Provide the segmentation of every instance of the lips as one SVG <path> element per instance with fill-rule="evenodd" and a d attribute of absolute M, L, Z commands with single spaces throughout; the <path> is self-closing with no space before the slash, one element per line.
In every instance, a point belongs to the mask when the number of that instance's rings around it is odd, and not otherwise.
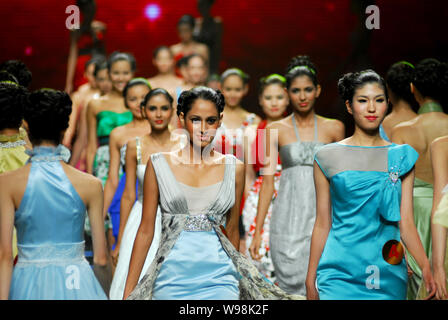
<path fill-rule="evenodd" d="M 163 122 L 163 120 L 155 120 L 155 123 L 158 124 L 162 124 Z"/>
<path fill-rule="evenodd" d="M 366 116 L 365 118 L 368 120 L 373 122 L 373 121 L 377 120 L 378 117 L 374 116 Z"/>
<path fill-rule="evenodd" d="M 300 103 L 299 105 L 300 107 L 304 107 L 308 106 L 308 103 L 306 102 L 304 103 Z"/>

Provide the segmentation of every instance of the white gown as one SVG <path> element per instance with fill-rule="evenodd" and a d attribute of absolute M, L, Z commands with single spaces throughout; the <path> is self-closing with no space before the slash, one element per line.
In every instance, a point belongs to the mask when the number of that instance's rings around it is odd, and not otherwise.
<path fill-rule="evenodd" d="M 110 300 L 122 300 L 125 286 L 133 247 L 135 239 L 140 223 L 142 216 L 143 187 L 143 183 L 146 165 L 141 163 L 141 151 L 139 138 L 137 138 L 137 163 L 138 193 L 138 197 L 129 215 L 124 231 L 121 242 L 117 266 L 113 278 L 109 295 Z M 155 256 L 159 246 L 161 231 L 161 214 L 160 209 L 158 206 L 156 217 L 154 235 L 152 243 L 150 247 L 141 273 L 139 278 L 139 282 L 142 279 Z"/>

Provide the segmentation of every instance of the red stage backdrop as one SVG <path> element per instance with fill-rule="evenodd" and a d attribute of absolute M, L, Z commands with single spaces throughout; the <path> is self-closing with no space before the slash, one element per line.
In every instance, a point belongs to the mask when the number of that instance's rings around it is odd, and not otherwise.
<path fill-rule="evenodd" d="M 259 78 L 273 72 L 283 73 L 289 59 L 296 54 L 308 54 L 316 64 L 323 90 L 316 107 L 319 114 L 348 121 L 342 103 L 337 98 L 336 81 L 345 72 L 370 67 L 384 74 L 392 63 L 404 59 L 414 63 L 425 57 L 434 57 L 446 61 L 448 39 L 446 35 L 447 7 L 442 1 L 396 0 L 367 1 L 331 0 L 312 1 L 256 0 L 216 0 L 211 13 L 222 18 L 224 27 L 222 57 L 220 72 L 229 67 L 239 67 L 251 75 L 250 92 L 244 101 L 245 108 L 260 114 L 257 99 L 257 86 Z M 8 59 L 19 59 L 25 62 L 33 72 L 32 89 L 43 87 L 64 88 L 69 41 L 69 32 L 64 25 L 68 16 L 65 12 L 67 5 L 75 4 L 75 0 L 15 0 L 1 2 L 0 61 Z M 153 76 L 155 70 L 151 62 L 152 51 L 161 44 L 171 45 L 177 42 L 176 21 L 185 13 L 199 16 L 196 0 L 134 0 L 125 2 L 116 0 L 97 0 L 97 19 L 107 24 L 106 43 L 107 53 L 117 50 L 133 52 L 137 61 L 137 76 Z M 369 31 L 364 24 L 369 15 L 356 9 L 362 3 L 376 4 L 380 11 L 380 29 Z M 159 10 L 152 11 L 156 18 L 151 21 L 145 13 L 148 5 L 155 5 Z"/>

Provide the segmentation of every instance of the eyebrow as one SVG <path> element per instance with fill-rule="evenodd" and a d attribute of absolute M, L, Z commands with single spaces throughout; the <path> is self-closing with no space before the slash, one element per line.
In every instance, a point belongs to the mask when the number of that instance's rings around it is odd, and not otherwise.
<path fill-rule="evenodd" d="M 381 96 L 385 97 L 385 94 L 381 94 L 377 95 L 373 98 L 381 97 L 383 97 Z M 370 98 L 368 96 L 361 95 L 357 97 Z"/>

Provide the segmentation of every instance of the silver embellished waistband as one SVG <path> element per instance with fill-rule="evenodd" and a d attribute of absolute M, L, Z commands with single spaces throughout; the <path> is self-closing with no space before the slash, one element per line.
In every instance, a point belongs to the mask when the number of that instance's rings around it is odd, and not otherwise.
<path fill-rule="evenodd" d="M 203 214 L 199 215 L 195 215 L 193 216 L 191 215 L 187 216 L 187 220 L 184 229 L 186 231 L 212 231 L 213 227 L 211 222 L 207 217 L 207 215 Z"/>

